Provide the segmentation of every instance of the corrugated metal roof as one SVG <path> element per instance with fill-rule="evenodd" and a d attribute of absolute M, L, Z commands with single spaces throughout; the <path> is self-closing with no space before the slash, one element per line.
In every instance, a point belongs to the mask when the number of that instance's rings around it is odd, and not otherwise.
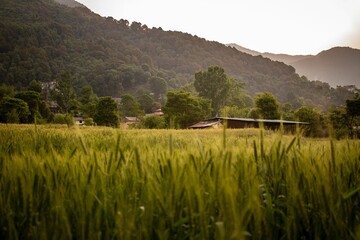
<path fill-rule="evenodd" d="M 248 122 L 252 122 L 261 123 L 259 122 L 266 123 L 275 123 L 292 124 L 304 124 L 306 125 L 310 123 L 306 122 L 291 121 L 285 120 L 278 120 L 260 119 L 242 118 L 236 118 L 220 117 L 216 117 L 208 120 L 230 120 L 239 121 Z"/>
<path fill-rule="evenodd" d="M 189 128 L 203 128 L 210 127 L 212 126 L 220 123 L 220 121 L 202 121 L 190 126 Z"/>

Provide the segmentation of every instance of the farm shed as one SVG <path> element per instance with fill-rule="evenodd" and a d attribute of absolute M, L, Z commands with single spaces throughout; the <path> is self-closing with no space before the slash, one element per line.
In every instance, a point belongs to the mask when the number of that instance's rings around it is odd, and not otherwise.
<path fill-rule="evenodd" d="M 308 125 L 310 123 L 304 122 L 291 121 L 283 120 L 275 120 L 261 119 L 239 118 L 216 117 L 202 122 L 200 122 L 189 127 L 190 128 L 207 128 L 211 127 L 211 124 L 220 123 L 224 125 L 226 121 L 226 124 L 227 128 L 259 128 L 262 123 L 264 127 L 268 129 L 279 129 L 281 125 L 282 124 L 285 130 L 290 131 L 296 130 L 296 126 Z"/>

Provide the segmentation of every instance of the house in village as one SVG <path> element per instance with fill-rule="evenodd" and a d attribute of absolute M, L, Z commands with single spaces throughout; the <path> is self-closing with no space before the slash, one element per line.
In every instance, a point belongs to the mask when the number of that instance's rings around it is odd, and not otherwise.
<path fill-rule="evenodd" d="M 275 130 L 280 128 L 281 124 L 286 131 L 294 131 L 297 126 L 302 126 L 310 124 L 306 122 L 289 121 L 285 120 L 275 120 L 261 119 L 239 118 L 216 117 L 206 121 L 200 122 L 188 127 L 193 129 L 197 129 L 214 128 L 212 127 L 219 124 L 225 125 L 229 128 L 234 128 L 232 129 L 241 128 L 258 128 L 262 126 L 267 129 Z"/>
<path fill-rule="evenodd" d="M 83 117 L 74 117 L 73 120 L 75 124 L 75 125 L 80 126 L 84 126 L 85 125 L 85 121 L 84 121 Z"/>
<path fill-rule="evenodd" d="M 121 123 L 121 128 L 125 129 L 132 128 L 132 126 L 139 122 L 140 120 L 139 118 L 135 117 L 128 117 L 126 116 L 122 118 Z"/>
<path fill-rule="evenodd" d="M 156 110 L 152 113 L 146 114 L 146 116 L 153 116 L 154 115 L 159 116 L 163 116 L 164 114 L 161 109 L 158 109 Z"/>

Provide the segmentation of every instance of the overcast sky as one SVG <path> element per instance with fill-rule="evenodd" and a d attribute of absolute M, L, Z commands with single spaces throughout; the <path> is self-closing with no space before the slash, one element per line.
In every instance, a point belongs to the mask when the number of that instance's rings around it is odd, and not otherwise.
<path fill-rule="evenodd" d="M 169 30 L 185 32 L 210 40 L 226 43 L 235 43 L 247 48 L 262 52 L 297 54 L 315 54 L 336 46 L 348 46 L 360 49 L 360 0 L 220 0 L 184 0 L 180 1 L 162 0 L 76 0 L 102 16 L 111 16 L 116 19 L 125 19 L 130 22 L 135 21 L 145 24 L 150 28 L 155 27 L 160 27 L 164 30 Z"/>

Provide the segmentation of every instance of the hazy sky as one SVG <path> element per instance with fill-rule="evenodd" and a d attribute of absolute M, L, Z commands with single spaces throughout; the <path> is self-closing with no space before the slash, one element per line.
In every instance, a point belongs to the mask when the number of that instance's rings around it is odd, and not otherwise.
<path fill-rule="evenodd" d="M 298 54 L 316 54 L 321 51 L 336 46 L 348 46 L 360 49 L 360 0 L 220 0 L 184 0 L 180 1 L 162 0 L 77 0 L 85 5 L 93 11 L 103 16 L 111 16 L 116 19 L 125 19 L 130 22 L 135 21 L 145 24 L 150 28 L 155 27 L 160 27 L 164 30 L 171 30 L 185 32 L 210 40 L 226 43 L 236 43 L 244 47 L 263 52 Z"/>

